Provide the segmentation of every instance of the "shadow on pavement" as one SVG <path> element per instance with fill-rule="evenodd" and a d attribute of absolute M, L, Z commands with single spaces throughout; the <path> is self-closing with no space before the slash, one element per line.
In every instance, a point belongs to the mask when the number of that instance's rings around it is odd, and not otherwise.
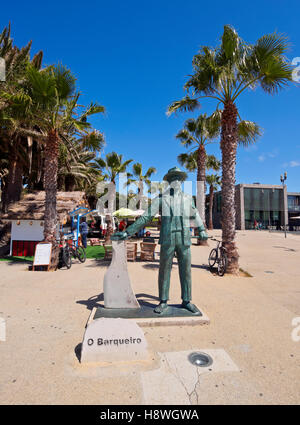
<path fill-rule="evenodd" d="M 147 306 L 153 308 L 154 308 L 157 306 L 157 302 L 161 301 L 157 298 L 159 297 L 148 294 L 142 293 L 138 293 L 140 294 L 135 294 L 138 301 L 141 306 Z M 151 302 L 147 301 L 150 299 L 151 300 L 155 300 L 156 302 L 155 304 Z"/>
<path fill-rule="evenodd" d="M 104 303 L 102 303 L 104 300 L 104 293 L 100 293 L 102 294 L 96 295 L 91 297 L 86 300 L 79 300 L 75 302 L 77 303 L 86 306 L 87 309 L 91 311 L 94 308 L 100 307 L 104 308 Z M 148 294 L 142 293 L 138 293 L 140 294 L 135 294 L 137 299 L 140 304 L 141 305 L 150 306 L 150 307 L 154 306 L 154 307 L 158 304 L 156 303 L 154 304 L 148 301 L 151 300 L 159 301 L 159 298 L 155 296 Z"/>
<path fill-rule="evenodd" d="M 34 260 L 30 260 L 20 257 L 4 257 L 0 259 L 0 263 L 4 263 L 11 266 L 18 264 L 25 264 L 32 265 L 33 261 Z"/>
<path fill-rule="evenodd" d="M 86 300 L 79 300 L 75 302 L 79 304 L 85 305 L 88 310 L 92 310 L 95 307 L 105 307 L 103 306 L 105 305 L 98 302 L 104 301 L 104 294 L 102 293 L 98 295 L 96 295 L 91 297 Z"/>
<path fill-rule="evenodd" d="M 77 345 L 74 350 L 74 352 L 79 362 L 81 362 L 81 351 L 82 343 L 81 343 L 77 344 Z"/>
<path fill-rule="evenodd" d="M 280 246 L 273 246 L 273 248 L 280 248 L 286 250 L 284 251 L 297 252 L 297 250 L 291 248 Z"/>

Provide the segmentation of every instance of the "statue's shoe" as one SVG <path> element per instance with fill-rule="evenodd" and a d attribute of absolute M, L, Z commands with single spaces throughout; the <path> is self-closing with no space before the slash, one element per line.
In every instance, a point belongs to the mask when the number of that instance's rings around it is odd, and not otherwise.
<path fill-rule="evenodd" d="M 166 313 L 169 307 L 167 304 L 168 303 L 160 303 L 154 310 L 155 313 L 161 314 Z"/>
<path fill-rule="evenodd" d="M 195 314 L 200 315 L 202 315 L 198 308 L 193 304 L 189 302 L 182 302 L 182 308 L 184 308 Z"/>

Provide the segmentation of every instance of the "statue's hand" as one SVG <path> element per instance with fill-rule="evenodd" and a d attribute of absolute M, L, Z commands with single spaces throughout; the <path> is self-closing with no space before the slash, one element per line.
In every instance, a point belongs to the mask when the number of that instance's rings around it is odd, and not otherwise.
<path fill-rule="evenodd" d="M 117 232 L 113 234 L 112 234 L 110 239 L 114 241 L 123 240 L 127 239 L 128 237 L 128 235 L 126 231 L 122 232 Z"/>
<path fill-rule="evenodd" d="M 208 235 L 205 230 L 204 230 L 200 228 L 199 229 L 199 234 L 198 238 L 201 240 L 205 240 L 204 241 L 208 239 Z"/>

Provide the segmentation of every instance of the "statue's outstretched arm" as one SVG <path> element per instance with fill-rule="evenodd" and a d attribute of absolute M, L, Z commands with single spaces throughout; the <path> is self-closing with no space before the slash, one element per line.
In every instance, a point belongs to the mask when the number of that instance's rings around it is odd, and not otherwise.
<path fill-rule="evenodd" d="M 136 233 L 141 229 L 147 224 L 152 221 L 155 215 L 159 212 L 160 200 L 157 196 L 152 202 L 151 205 L 145 213 L 140 217 L 131 225 L 126 229 L 127 234 L 130 236 L 134 235 Z"/>
<path fill-rule="evenodd" d="M 126 239 L 136 233 L 147 224 L 152 221 L 154 217 L 159 211 L 161 201 L 159 197 L 157 197 L 152 201 L 151 205 L 146 212 L 124 231 L 122 232 L 117 232 L 111 236 L 111 239 L 114 240 Z"/>

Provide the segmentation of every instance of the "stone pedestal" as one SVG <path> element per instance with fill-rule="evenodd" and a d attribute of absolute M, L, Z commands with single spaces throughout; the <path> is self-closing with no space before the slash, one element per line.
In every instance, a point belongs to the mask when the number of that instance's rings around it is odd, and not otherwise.
<path fill-rule="evenodd" d="M 101 307 L 94 308 L 90 316 L 88 323 L 90 323 L 101 318 L 121 318 L 136 322 L 140 327 L 165 326 L 185 326 L 206 325 L 210 323 L 209 317 L 201 310 L 200 314 L 195 314 L 181 307 L 181 305 L 169 305 L 168 312 L 169 313 L 161 315 L 154 312 L 155 305 L 143 305 L 143 301 L 141 298 L 141 309 L 109 309 Z"/>
<path fill-rule="evenodd" d="M 143 332 L 139 326 L 132 320 L 116 318 L 115 319 L 101 318 L 90 321 L 87 326 L 83 340 L 81 352 L 81 363 L 94 362 L 108 362 L 125 361 L 146 360 L 148 357 L 147 342 Z"/>
<path fill-rule="evenodd" d="M 112 261 L 104 277 L 103 287 L 105 308 L 118 309 L 126 308 L 127 309 L 139 309 L 140 306 L 132 289 L 127 267 L 127 255 L 125 241 L 112 241 Z"/>

